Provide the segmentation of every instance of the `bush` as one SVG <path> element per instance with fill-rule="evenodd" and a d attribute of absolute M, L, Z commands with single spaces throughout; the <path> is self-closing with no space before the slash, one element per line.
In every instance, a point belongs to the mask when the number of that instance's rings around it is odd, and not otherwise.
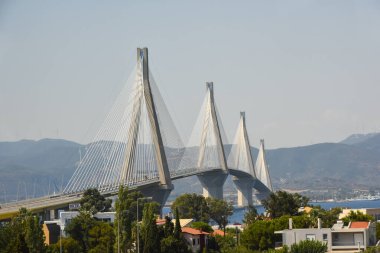
<path fill-rule="evenodd" d="M 364 252 L 365 253 L 380 253 L 380 247 L 371 247 L 367 248 Z"/>
<path fill-rule="evenodd" d="M 327 245 L 319 241 L 313 240 L 304 240 L 306 241 L 301 241 L 297 244 L 294 244 L 291 246 L 290 253 L 323 253 L 327 251 Z"/>

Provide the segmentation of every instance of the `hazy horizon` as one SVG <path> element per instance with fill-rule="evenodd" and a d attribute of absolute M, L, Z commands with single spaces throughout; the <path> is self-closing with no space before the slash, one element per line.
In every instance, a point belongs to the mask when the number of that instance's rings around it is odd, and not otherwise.
<path fill-rule="evenodd" d="M 0 1 L 0 141 L 49 138 L 70 140 L 83 144 L 91 141 L 136 63 L 136 47 L 149 47 L 150 68 L 178 130 L 186 143 L 199 112 L 205 93 L 205 81 L 214 81 L 215 97 L 225 130 L 231 142 L 236 130 L 240 111 L 246 111 L 248 132 L 253 146 L 258 147 L 260 139 L 264 138 L 268 149 L 299 146 L 325 142 L 339 142 L 352 134 L 380 132 L 380 119 L 378 115 L 380 87 L 380 32 L 380 2 L 339 0 L 335 1 L 241 1 L 233 3 L 229 1 L 194 1 L 188 2 L 166 1 L 155 2 L 95 1 Z"/>

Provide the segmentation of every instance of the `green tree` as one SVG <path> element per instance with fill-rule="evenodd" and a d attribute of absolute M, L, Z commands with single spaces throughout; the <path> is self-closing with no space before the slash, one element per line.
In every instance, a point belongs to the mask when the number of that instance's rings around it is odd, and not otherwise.
<path fill-rule="evenodd" d="M 274 247 L 274 229 L 275 227 L 273 221 L 257 220 L 250 225 L 242 232 L 240 236 L 241 240 L 240 241 L 242 245 L 251 250 L 266 250 Z"/>
<path fill-rule="evenodd" d="M 115 219 L 114 228 L 116 236 L 115 245 L 115 251 L 117 250 L 118 244 L 118 239 L 120 246 L 121 252 L 125 252 L 133 247 L 133 243 L 136 238 L 134 238 L 135 233 L 133 227 L 134 223 L 137 219 L 137 200 L 144 197 L 144 195 L 138 191 L 130 192 L 127 187 L 120 186 L 119 188 L 118 197 L 115 203 L 116 216 Z M 145 202 L 142 200 L 138 201 L 139 207 L 139 218 L 143 217 L 142 216 L 143 206 Z"/>
<path fill-rule="evenodd" d="M 236 252 L 236 241 L 232 234 L 229 234 L 229 233 L 224 236 L 216 235 L 215 238 L 217 245 L 218 246 L 214 249 L 220 252 Z"/>
<path fill-rule="evenodd" d="M 156 219 L 157 203 L 148 203 L 144 205 L 143 216 L 142 224 L 141 228 L 141 232 L 143 244 L 143 253 L 159 253 L 160 251 L 160 240 L 158 230 L 156 223 Z"/>
<path fill-rule="evenodd" d="M 370 247 L 366 249 L 363 253 L 379 253 L 380 251 L 380 246 L 373 246 L 375 247 Z"/>
<path fill-rule="evenodd" d="M 174 233 L 174 237 L 177 239 L 181 239 L 182 237 L 182 232 L 180 222 L 180 218 L 178 208 L 175 209 L 176 224 L 175 222 Z"/>
<path fill-rule="evenodd" d="M 90 248 L 89 253 L 97 253 L 95 252 L 104 253 L 112 253 L 113 251 L 113 247 L 115 239 L 115 237 L 113 229 L 111 225 L 105 222 L 98 221 L 89 231 L 89 244 Z"/>
<path fill-rule="evenodd" d="M 46 247 L 44 243 L 44 235 L 38 217 L 35 216 L 25 208 L 20 208 L 18 215 L 11 219 L 11 221 L 0 230 L 1 239 L 0 240 L 0 252 L 7 252 L 11 253 L 15 252 L 30 253 L 42 253 L 46 252 Z"/>
<path fill-rule="evenodd" d="M 263 200 L 262 203 L 264 207 L 268 212 L 272 218 L 276 218 L 285 215 L 289 215 L 293 216 L 298 215 L 298 209 L 303 206 L 307 206 L 309 199 L 297 193 L 293 194 L 282 191 L 277 191 L 279 192 L 271 193 L 267 199 Z"/>
<path fill-rule="evenodd" d="M 214 198 L 207 198 L 206 201 L 208 206 L 210 217 L 211 218 L 219 225 L 219 228 L 224 229 L 228 222 L 228 217 L 233 214 L 233 209 L 232 205 L 223 200 L 218 199 Z"/>
<path fill-rule="evenodd" d="M 61 238 L 61 242 L 59 241 L 55 244 L 49 245 L 48 252 L 51 253 L 60 253 L 60 245 L 62 245 L 62 252 L 65 253 L 82 253 L 82 249 L 78 241 L 77 241 L 70 237 L 66 237 L 68 238 Z"/>
<path fill-rule="evenodd" d="M 370 215 L 365 214 L 359 211 L 350 211 L 350 212 L 347 216 L 342 219 L 344 221 L 345 225 L 348 225 L 349 222 L 356 221 L 370 221 L 374 220 L 374 217 Z"/>
<path fill-rule="evenodd" d="M 172 205 L 172 210 L 174 210 L 178 208 L 180 216 L 183 218 L 191 218 L 197 221 L 209 222 L 210 217 L 209 213 L 209 209 L 206 200 L 202 195 L 198 195 L 194 193 L 192 194 L 186 193 L 176 198 Z"/>
<path fill-rule="evenodd" d="M 42 229 L 42 227 L 39 222 L 39 218 L 37 216 L 33 216 L 29 213 L 30 214 L 26 214 L 25 221 L 25 240 L 28 247 L 30 253 L 41 253 L 45 251 L 46 247 L 44 241 L 45 238 Z"/>
<path fill-rule="evenodd" d="M 112 200 L 110 199 L 105 199 L 105 197 L 101 195 L 99 191 L 95 188 L 90 188 L 85 191 L 80 201 L 81 206 L 81 210 L 84 211 L 91 212 L 89 213 L 94 214 L 98 212 L 103 212 L 107 211 L 111 208 Z"/>
<path fill-rule="evenodd" d="M 172 220 L 167 219 L 164 230 L 165 230 L 165 237 L 162 238 L 160 242 L 161 248 L 161 252 L 164 253 L 187 253 L 192 251 L 188 249 L 188 248 L 187 244 L 181 233 L 181 228 L 179 220 L 180 218 L 178 213 L 178 209 L 176 209 L 175 213 L 176 221 L 175 227 L 174 224 L 170 221 Z"/>
<path fill-rule="evenodd" d="M 319 206 L 312 206 L 312 210 L 309 214 L 312 221 L 312 227 L 317 227 L 317 219 L 320 218 L 322 222 L 322 227 L 327 228 L 329 228 L 333 226 L 338 219 L 339 215 L 340 214 L 342 210 L 340 207 L 336 207 L 329 210 L 324 209 Z"/>
<path fill-rule="evenodd" d="M 291 246 L 290 253 L 325 253 L 327 250 L 327 245 L 319 241 L 315 240 L 304 240 L 306 241 L 301 241 L 297 244 L 294 244 Z"/>
<path fill-rule="evenodd" d="M 17 252 L 24 253 L 28 253 L 29 251 L 25 239 L 25 230 L 22 223 L 22 218 L 19 216 L 17 216 L 13 218 L 12 219 L 9 224 L 8 223 L 4 229 L 4 231 L 3 235 L 6 231 L 7 234 L 5 235 L 4 242 L 4 247 L 2 247 L 0 252 L 9 253 Z"/>
<path fill-rule="evenodd" d="M 258 219 L 258 213 L 256 208 L 252 205 L 250 205 L 244 215 L 243 223 L 247 224 L 245 225 L 249 225 L 251 224 L 256 220 Z"/>
<path fill-rule="evenodd" d="M 207 223 L 199 221 L 200 222 L 195 222 L 191 223 L 191 227 L 199 230 L 203 230 L 202 231 L 210 233 L 214 231 L 211 226 Z"/>
<path fill-rule="evenodd" d="M 89 235 L 89 231 L 96 225 L 96 221 L 92 217 L 90 213 L 88 212 L 80 212 L 80 214 L 74 218 L 72 220 L 66 227 L 65 230 L 70 236 L 80 244 L 83 252 L 87 252 L 90 248 Z"/>

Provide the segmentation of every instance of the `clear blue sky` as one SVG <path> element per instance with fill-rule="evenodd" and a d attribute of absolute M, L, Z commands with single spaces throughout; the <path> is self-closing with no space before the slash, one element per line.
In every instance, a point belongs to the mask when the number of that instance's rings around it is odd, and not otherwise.
<path fill-rule="evenodd" d="M 265 138 L 268 148 L 285 147 L 330 141 L 339 141 L 352 133 L 380 132 L 380 1 L 342 1 L 317 1 L 126 1 L 28 1 L 0 0 L 0 142 L 23 139 L 62 138 L 84 143 L 91 140 L 133 68 L 136 60 L 136 47 L 149 46 L 151 69 L 184 140 L 189 136 L 205 94 L 205 81 L 214 81 L 217 104 L 228 136 L 233 136 L 238 122 L 240 110 L 245 110 L 252 145 L 257 146 L 260 138 Z"/>

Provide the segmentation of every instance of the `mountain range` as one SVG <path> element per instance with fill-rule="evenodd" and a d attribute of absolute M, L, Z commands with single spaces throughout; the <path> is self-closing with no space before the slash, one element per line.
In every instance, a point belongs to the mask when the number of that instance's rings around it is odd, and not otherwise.
<path fill-rule="evenodd" d="M 305 190 L 344 189 L 364 189 L 369 190 L 374 189 L 379 190 L 380 174 L 380 133 L 365 134 L 355 134 L 338 143 L 323 143 L 299 147 L 274 149 L 266 151 L 270 173 L 274 187 L 278 189 Z M 24 140 L 13 142 L 0 142 L 0 203 L 50 194 L 62 190 L 72 175 L 80 158 L 86 152 L 86 146 L 71 141 L 56 139 L 43 139 L 38 141 Z M 196 177 L 192 177 L 174 181 L 175 189 L 172 193 L 174 196 L 184 192 L 201 192 L 201 186 Z M 234 191 L 232 180 L 228 179 L 225 186 L 225 191 Z M 254 160 L 257 156 L 258 150 L 252 146 L 251 150 Z"/>

